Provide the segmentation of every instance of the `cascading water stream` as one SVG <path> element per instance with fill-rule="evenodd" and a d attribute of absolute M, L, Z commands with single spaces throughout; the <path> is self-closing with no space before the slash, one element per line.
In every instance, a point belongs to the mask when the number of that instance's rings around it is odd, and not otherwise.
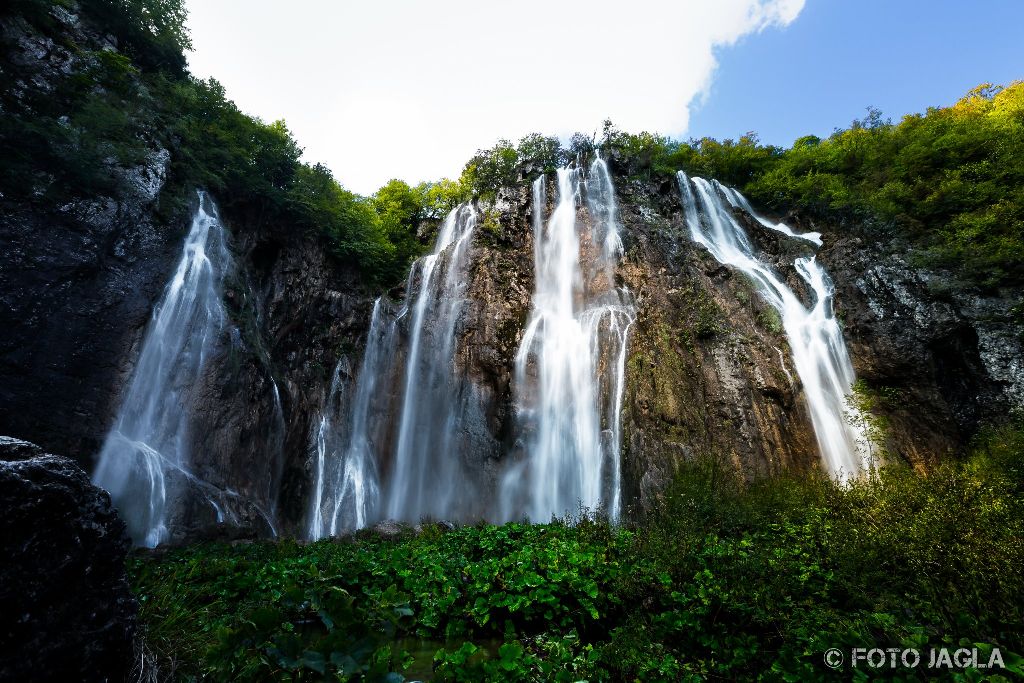
<path fill-rule="evenodd" d="M 581 506 L 589 510 L 602 509 L 614 520 L 621 514 L 621 415 L 627 335 L 636 316 L 629 293 L 615 288 L 614 272 L 623 251 L 611 177 L 604 162 L 597 158 L 585 177 L 581 169 L 565 168 L 557 170 L 557 202 L 546 224 L 543 217 L 546 206 L 546 178 L 538 178 L 533 185 L 533 210 L 535 286 L 531 312 L 515 361 L 516 406 L 524 454 L 506 471 L 501 484 L 501 517 L 508 520 L 524 515 L 537 522 L 574 512 Z M 584 202 L 589 212 L 591 232 L 589 241 L 581 238 L 576 209 Z"/>
<path fill-rule="evenodd" d="M 797 234 L 783 224 L 774 224 L 754 213 L 748 201 L 736 190 L 698 177 L 690 178 L 680 170 L 678 178 L 685 218 L 693 240 L 702 245 L 721 263 L 736 268 L 750 277 L 761 295 L 781 316 L 797 373 L 803 388 L 821 454 L 832 475 L 845 481 L 858 476 L 871 468 L 870 443 L 861 428 L 862 421 L 849 401 L 855 376 L 842 333 L 832 309 L 833 284 L 815 257 L 795 259 L 794 268 L 814 294 L 811 308 L 805 307 L 793 291 L 764 263 L 758 260 L 749 237 L 734 215 L 733 210 L 744 211 L 767 228 L 820 245 L 822 237 L 817 233 Z"/>
<path fill-rule="evenodd" d="M 441 227 L 433 253 L 416 261 L 410 274 L 408 291 L 412 302 L 413 283 L 418 280 L 418 292 L 410 308 L 409 347 L 406 361 L 402 405 L 393 468 L 388 489 L 386 512 L 390 518 L 416 521 L 425 517 L 443 518 L 450 516 L 461 493 L 459 454 L 453 441 L 459 415 L 461 379 L 456 376 L 454 364 L 454 340 L 465 294 L 464 278 L 478 217 L 476 208 L 471 204 L 462 204 L 450 213 Z"/>
<path fill-rule="evenodd" d="M 454 367 L 455 339 L 464 296 L 464 277 L 478 215 L 472 204 L 463 204 L 451 211 L 440 228 L 433 252 L 414 262 L 407 283 L 408 300 L 396 314 L 390 313 L 382 298 L 375 302 L 366 347 L 351 401 L 345 400 L 340 363 L 334 374 L 328 399 L 313 434 L 315 476 L 308 536 L 315 539 L 361 528 L 382 516 L 414 522 L 426 517 L 449 517 L 457 511 L 459 494 L 464 493 L 454 435 L 460 415 L 460 382 Z M 397 406 L 388 402 L 388 390 L 397 379 L 399 389 Z M 382 487 L 378 464 L 390 464 L 387 481 Z M 403 343 L 407 345 L 403 372 L 398 351 Z"/>
<path fill-rule="evenodd" d="M 350 411 L 346 411 L 341 379 L 342 361 L 335 368 L 327 402 L 318 422 L 314 436 L 316 464 L 312 510 L 307 536 L 313 540 L 365 527 L 375 514 L 378 506 L 379 490 L 376 456 L 374 449 L 374 426 L 369 419 L 371 407 L 376 397 L 381 379 L 389 372 L 396 328 L 395 320 L 387 318 L 382 299 L 378 298 L 374 303 L 366 346 Z M 342 420 L 348 416 L 347 437 Z"/>
<path fill-rule="evenodd" d="M 211 199 L 199 192 L 199 203 L 176 270 L 155 309 L 143 342 L 141 352 L 115 422 L 101 450 L 92 480 L 109 491 L 136 543 L 155 546 L 166 537 L 168 516 L 177 484 L 172 479 L 186 480 L 200 490 L 213 488 L 189 472 L 189 393 L 200 377 L 207 357 L 211 356 L 226 318 L 221 297 L 221 282 L 232 264 L 224 230 Z M 209 501 L 221 518 L 223 511 L 211 497 Z"/>

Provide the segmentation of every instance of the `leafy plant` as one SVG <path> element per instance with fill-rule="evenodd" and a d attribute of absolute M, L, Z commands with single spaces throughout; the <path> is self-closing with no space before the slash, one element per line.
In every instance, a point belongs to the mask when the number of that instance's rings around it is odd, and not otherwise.
<path fill-rule="evenodd" d="M 383 680 L 397 679 L 414 658 L 402 646 L 410 639 L 437 643 L 431 666 L 437 681 L 695 680 L 712 677 L 825 680 L 834 674 L 821 663 L 824 651 L 833 647 L 958 647 L 961 641 L 1000 647 L 1010 667 L 1024 648 L 1021 554 L 1024 548 L 1024 429 L 992 429 L 980 434 L 970 459 L 945 463 L 927 478 L 901 466 L 885 467 L 875 478 L 845 486 L 817 476 L 794 476 L 746 484 L 718 461 L 699 461 L 682 469 L 674 484 L 635 528 L 616 527 L 586 517 L 543 525 L 470 526 L 448 531 L 434 525 L 390 540 L 365 531 L 348 538 L 300 546 L 292 542 L 194 546 L 154 557 L 140 551 L 129 564 L 150 646 L 165 659 L 176 658 L 179 676 L 224 680 Z M 873 670 L 875 676 L 924 676 L 929 671 Z"/>

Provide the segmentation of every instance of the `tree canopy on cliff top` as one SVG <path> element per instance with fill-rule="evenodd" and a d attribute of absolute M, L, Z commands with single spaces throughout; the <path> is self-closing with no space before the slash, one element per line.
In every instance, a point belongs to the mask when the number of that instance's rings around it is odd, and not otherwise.
<path fill-rule="evenodd" d="M 1024 284 L 1024 83 L 978 86 L 953 105 L 906 116 L 897 124 L 882 120 L 877 111 L 824 139 L 807 135 L 786 148 L 761 144 L 753 132 L 735 140 L 693 139 L 683 142 L 648 133 L 626 134 L 607 123 L 600 137 L 576 134 L 566 146 L 556 138 L 533 134 L 514 145 L 506 140 L 473 156 L 458 179 L 412 186 L 392 180 L 370 199 L 343 190 L 326 167 L 301 162 L 302 150 L 282 121 L 267 123 L 241 112 L 215 80 L 202 81 L 187 74 L 184 51 L 190 47 L 183 0 L 14 0 L 1 11 L 67 47 L 77 59 L 71 72 L 54 75 L 55 89 L 35 88 L 20 77 L 24 66 L 11 63 L 13 31 L 2 32 L 0 64 L 0 159 L 6 171 L 0 183 L 4 200 L 47 204 L 116 189 L 123 169 L 141 163 L 155 142 L 171 151 L 171 171 L 160 205 L 171 214 L 197 185 L 209 188 L 228 212 L 321 232 L 338 258 L 358 264 L 369 279 L 385 285 L 399 281 L 411 260 L 427 247 L 417 229 L 423 220 L 435 220 L 454 204 L 474 196 L 488 198 L 500 189 L 588 156 L 597 145 L 616 160 L 618 174 L 635 177 L 669 176 L 682 169 L 739 187 L 758 204 L 781 213 L 795 208 L 880 241 L 907 240 L 921 263 L 949 268 L 970 286 L 993 287 Z M 60 11 L 75 11 L 116 42 L 118 52 L 74 43 Z"/>

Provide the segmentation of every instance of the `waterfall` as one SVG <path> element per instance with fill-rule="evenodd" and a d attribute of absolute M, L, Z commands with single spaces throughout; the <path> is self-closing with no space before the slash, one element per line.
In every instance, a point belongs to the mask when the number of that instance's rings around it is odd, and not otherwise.
<path fill-rule="evenodd" d="M 366 346 L 357 381 L 355 394 L 348 412 L 343 398 L 341 372 L 345 359 L 339 360 L 333 374 L 327 402 L 316 424 L 314 436 L 315 459 L 314 490 L 308 537 L 313 540 L 365 527 L 376 512 L 379 494 L 377 465 L 374 447 L 374 430 L 369 418 L 372 405 L 377 395 L 380 381 L 389 371 L 394 344 L 395 320 L 386 320 L 382 299 L 378 298 L 374 303 Z M 345 416 L 348 420 L 347 436 L 344 424 Z"/>
<path fill-rule="evenodd" d="M 179 487 L 189 485 L 211 495 L 213 488 L 189 472 L 189 416 L 190 390 L 199 380 L 206 360 L 213 352 L 226 318 L 221 296 L 222 279 L 232 265 L 225 232 L 212 201 L 203 193 L 199 193 L 199 203 L 177 268 L 153 312 L 138 358 L 113 427 L 104 442 L 92 480 L 109 491 L 136 543 L 154 546 L 166 538 L 169 512 Z M 221 519 L 224 510 L 211 496 L 208 501 Z"/>
<path fill-rule="evenodd" d="M 460 380 L 455 371 L 455 340 L 465 292 L 465 273 L 478 214 L 472 204 L 462 204 L 447 214 L 432 252 L 413 263 L 407 282 L 407 302 L 397 313 L 392 313 L 382 297 L 375 302 L 366 346 L 350 402 L 346 399 L 341 374 L 343 359 L 335 370 L 327 401 L 313 433 L 314 481 L 308 537 L 316 539 L 361 528 L 383 516 L 413 522 L 425 517 L 448 518 L 459 511 L 460 496 L 469 495 L 460 479 L 461 466 L 456 434 L 461 413 Z M 391 402 L 391 388 L 397 384 L 397 402 Z"/>
<path fill-rule="evenodd" d="M 516 409 L 523 451 L 504 474 L 500 491 L 501 515 L 505 520 L 525 516 L 538 522 L 577 511 L 580 506 L 591 510 L 602 509 L 614 521 L 621 513 L 621 416 L 627 336 L 636 314 L 629 293 L 615 287 L 614 270 L 622 255 L 619 218 L 610 175 L 605 162 L 598 157 L 585 175 L 581 168 L 562 168 L 557 171 L 557 202 L 546 223 L 546 179 L 542 176 L 533 183 L 533 214 L 535 286 L 530 315 L 515 361 Z M 576 221 L 579 206 L 584 205 L 589 215 L 589 240 L 584 225 Z"/>
<path fill-rule="evenodd" d="M 750 277 L 760 294 L 780 314 L 791 349 L 793 362 L 803 388 L 819 448 L 829 472 L 843 481 L 858 476 L 871 467 L 870 446 L 860 426 L 863 422 L 849 401 L 855 377 L 851 361 L 832 304 L 834 285 L 814 256 L 797 258 L 793 268 L 814 294 L 812 306 L 806 308 L 797 296 L 769 266 L 758 259 L 749 237 L 734 215 L 733 210 L 743 211 L 767 228 L 819 245 L 822 237 L 817 233 L 796 234 L 785 224 L 774 224 L 754 213 L 748 201 L 736 190 L 698 177 L 690 178 L 680 170 L 678 180 L 686 222 L 694 241 L 704 246 L 720 263 L 736 268 Z"/>
<path fill-rule="evenodd" d="M 399 316 L 411 315 L 399 425 L 393 465 L 388 490 L 386 513 L 391 518 L 415 521 L 425 517 L 444 518 L 450 516 L 466 493 L 459 478 L 461 454 L 454 438 L 459 414 L 461 381 L 454 371 L 454 341 L 465 294 L 464 276 L 478 219 L 477 211 L 472 204 L 463 204 L 449 213 L 441 228 L 433 252 L 414 263 L 409 279 L 407 307 Z M 418 289 L 414 298 L 413 291 L 418 280 Z"/>

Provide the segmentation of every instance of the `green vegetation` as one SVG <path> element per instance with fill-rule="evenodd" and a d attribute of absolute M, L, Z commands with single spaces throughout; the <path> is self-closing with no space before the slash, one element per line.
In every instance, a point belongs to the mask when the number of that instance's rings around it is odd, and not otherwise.
<path fill-rule="evenodd" d="M 977 87 L 954 105 L 905 116 L 898 125 L 882 119 L 877 109 L 824 140 L 812 135 L 798 139 L 789 149 L 761 144 L 753 132 L 734 140 L 719 141 L 708 138 L 683 142 L 648 133 L 626 134 L 607 121 L 598 139 L 577 133 L 565 148 L 556 139 L 532 134 L 515 145 L 504 139 L 491 149 L 479 151 L 468 164 L 459 182 L 472 194 L 491 198 L 498 188 L 526 181 L 577 159 L 585 160 L 598 147 L 618 162 L 618 172 L 637 179 L 672 177 L 679 169 L 739 187 L 757 203 L 779 212 L 797 209 L 878 241 L 901 239 L 910 245 L 919 264 L 949 268 L 967 285 L 987 288 L 1024 283 L 1024 81 L 1004 87 L 987 84 Z"/>
<path fill-rule="evenodd" d="M 883 120 L 877 110 L 824 140 L 811 135 L 797 140 L 790 149 L 761 145 L 752 132 L 736 141 L 705 139 L 681 143 L 646 133 L 632 136 L 607 127 L 604 146 L 622 156 L 634 177 L 667 176 L 681 169 L 739 187 L 757 203 L 781 212 L 796 208 L 880 240 L 903 238 L 915 248 L 917 259 L 923 264 L 952 268 L 967 284 L 985 287 L 1024 284 L 1024 81 L 1004 87 L 987 84 L 977 87 L 954 105 L 905 116 L 898 125 Z"/>
<path fill-rule="evenodd" d="M 53 88 L 26 84 L 23 66 L 10 62 L 16 33 L 4 33 L 0 46 L 0 163 L 5 171 L 0 180 L 0 197 L 6 201 L 42 209 L 57 207 L 70 200 L 117 192 L 130 168 L 143 164 L 151 151 L 162 147 L 170 152 L 171 162 L 159 209 L 167 223 L 180 222 L 180 216 L 198 186 L 211 191 L 229 218 L 241 218 L 252 224 L 272 224 L 320 233 L 335 256 L 359 266 L 368 280 L 382 285 L 397 282 L 424 247 L 416 237 L 418 222 L 433 219 L 458 196 L 459 188 L 449 181 L 405 189 L 415 197 L 415 210 L 395 206 L 395 181 L 381 189 L 378 197 L 364 198 L 343 189 L 325 166 L 301 162 L 302 151 L 283 121 L 268 123 L 240 112 L 217 81 L 194 79 L 185 69 L 184 50 L 189 47 L 183 0 L 16 0 L 0 12 L 15 30 L 22 28 L 50 39 L 72 56 L 72 68 L 47 70 L 45 78 Z M 83 23 L 100 27 L 117 40 L 118 51 L 74 43 L 67 12 L 75 12 Z"/>
<path fill-rule="evenodd" d="M 860 378 L 853 383 L 853 391 L 849 399 L 851 407 L 855 410 L 849 412 L 847 419 L 860 426 L 869 439 L 870 443 L 883 449 L 889 436 L 890 424 L 888 415 L 900 405 L 904 398 L 902 390 L 887 386 L 874 386 Z"/>
<path fill-rule="evenodd" d="M 924 478 L 903 467 L 887 467 L 875 481 L 842 487 L 820 478 L 777 479 L 745 487 L 724 470 L 704 462 L 685 468 L 658 507 L 637 528 L 612 528 L 600 522 L 465 527 L 450 532 L 437 525 L 390 540 L 365 532 L 352 538 L 300 546 L 292 542 L 202 546 L 133 558 L 130 567 L 151 649 L 184 680 L 204 675 L 214 680 L 399 680 L 399 672 L 451 681 L 699 680 L 703 678 L 817 680 L 835 675 L 821 663 L 825 649 L 861 647 L 980 647 L 985 662 L 990 647 L 999 646 L 1009 670 L 991 681 L 1024 674 L 1019 653 L 1024 652 L 1024 567 L 1024 429 L 983 432 L 970 459 L 945 464 Z M 870 671 L 873 675 L 923 678 L 940 673 L 922 668 Z M 982 672 L 969 670 L 958 680 L 981 680 Z"/>
<path fill-rule="evenodd" d="M 459 178 L 413 188 L 394 180 L 369 199 L 344 191 L 325 167 L 300 161 L 302 151 L 282 121 L 267 123 L 241 113 L 216 81 L 200 81 L 186 73 L 184 52 L 189 46 L 182 0 L 11 0 L 0 14 L 26 23 L 74 56 L 73 69 L 50 73 L 54 88 L 25 86 L 19 66 L 5 61 L 14 45 L 0 41 L 4 61 L 0 65 L 0 162 L 5 170 L 0 186 L 4 200 L 57 206 L 68 199 L 112 192 L 122 181 L 124 170 L 139 164 L 156 145 L 171 151 L 172 166 L 160 205 L 167 217 L 178 215 L 195 186 L 212 190 L 228 214 L 320 232 L 338 257 L 358 264 L 372 281 L 394 283 L 424 247 L 423 221 L 436 221 L 447 207 L 471 197 L 492 198 L 500 187 L 513 185 L 592 154 L 597 144 L 631 177 L 669 176 L 682 169 L 740 187 L 757 203 L 781 212 L 796 208 L 884 242 L 898 237 L 910 244 L 919 263 L 950 268 L 969 286 L 993 287 L 1024 283 L 1024 83 L 979 86 L 954 105 L 904 117 L 898 125 L 883 121 L 877 111 L 824 139 L 806 135 L 787 149 L 760 144 L 752 132 L 735 141 L 706 139 L 680 142 L 647 133 L 626 134 L 607 122 L 599 139 L 576 133 L 565 147 L 557 139 L 533 133 L 514 145 L 506 140 L 475 154 Z M 63 10 L 73 11 L 117 40 L 118 51 L 75 44 L 58 17 Z"/>

